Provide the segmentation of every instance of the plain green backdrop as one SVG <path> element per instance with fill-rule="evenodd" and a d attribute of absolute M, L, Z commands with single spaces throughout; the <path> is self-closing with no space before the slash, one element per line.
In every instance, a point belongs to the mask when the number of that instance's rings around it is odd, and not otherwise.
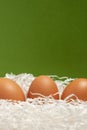
<path fill-rule="evenodd" d="M 47 74 L 48 75 L 52 74 L 60 76 L 77 77 L 87 77 L 87 4 L 86 0 L 3 0 L 1 1 L 0 2 L 0 76 L 4 76 L 5 73 L 9 73 L 13 72 L 14 74 L 25 73 L 31 73 L 35 75 Z"/>

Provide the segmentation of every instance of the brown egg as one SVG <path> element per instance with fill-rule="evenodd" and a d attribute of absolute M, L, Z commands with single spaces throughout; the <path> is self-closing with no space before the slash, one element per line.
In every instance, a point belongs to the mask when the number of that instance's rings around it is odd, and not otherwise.
<path fill-rule="evenodd" d="M 0 78 L 0 99 L 5 99 L 12 100 L 16 100 L 25 101 L 25 96 L 22 90 L 18 84 L 10 79 L 6 78 Z"/>
<path fill-rule="evenodd" d="M 72 98 L 73 99 L 76 100 L 77 98 L 76 97 L 77 95 L 78 98 L 80 100 L 87 101 L 87 79 L 83 78 L 80 78 L 76 79 L 69 84 L 64 90 L 62 94 L 61 100 L 62 99 L 64 99 L 71 94 L 75 94 L 68 99 L 69 102 Z M 75 95 L 76 95 L 76 96 L 73 96 Z"/>
<path fill-rule="evenodd" d="M 39 76 L 34 79 L 30 86 L 27 96 L 29 98 L 34 98 L 46 96 L 50 96 L 51 95 L 54 99 L 58 99 L 59 97 L 58 92 L 58 88 L 56 84 L 50 77 L 42 75 L 43 76 Z M 44 96 L 41 96 L 42 95 Z"/>

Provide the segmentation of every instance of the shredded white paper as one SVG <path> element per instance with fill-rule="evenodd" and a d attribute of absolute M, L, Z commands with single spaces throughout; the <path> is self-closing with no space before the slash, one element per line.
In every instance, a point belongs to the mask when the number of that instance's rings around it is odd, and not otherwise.
<path fill-rule="evenodd" d="M 47 97 L 43 98 L 41 98 L 31 99 L 27 98 L 27 100 L 25 102 L 5 100 L 0 100 L 0 130 L 87 130 L 87 102 L 83 102 L 81 101 L 76 102 L 72 101 L 72 103 L 68 103 L 64 100 L 55 100 L 51 98 Z M 9 78 L 17 82 L 23 90 L 26 96 L 27 94 L 27 90 L 28 90 L 31 83 L 34 79 L 35 78 L 32 74 L 28 74 L 25 73 L 17 75 L 11 74 L 6 74 L 5 77 Z M 55 81 L 59 89 L 59 91 L 61 94 L 64 88 L 65 88 L 67 84 L 73 80 L 72 78 L 64 77 L 61 78 L 57 76 L 56 78 L 57 80 Z M 55 78 L 55 76 L 53 75 L 49 76 Z"/>

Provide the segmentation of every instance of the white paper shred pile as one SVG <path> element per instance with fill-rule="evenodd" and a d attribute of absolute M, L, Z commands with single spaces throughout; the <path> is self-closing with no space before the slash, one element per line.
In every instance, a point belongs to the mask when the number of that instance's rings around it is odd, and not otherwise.
<path fill-rule="evenodd" d="M 54 100 L 47 97 L 42 100 L 41 98 L 33 99 L 28 99 L 24 102 L 18 102 L 16 103 L 15 101 L 13 102 L 9 100 L 0 100 L 0 130 L 87 130 L 87 102 L 80 102 L 80 100 L 77 104 L 76 102 L 70 103 L 66 103 L 66 101 L 58 100 Z M 9 78 L 17 82 L 22 88 L 26 96 L 29 86 L 34 79 L 35 78 L 32 74 L 28 74 L 24 73 L 22 74 L 17 75 L 11 74 L 6 74 L 5 77 Z M 73 80 L 73 79 L 65 77 L 61 78 L 57 77 L 59 79 L 55 81 L 59 89 L 59 91 L 61 94 L 63 90 L 69 82 Z M 42 103 L 45 102 L 44 104 Z"/>

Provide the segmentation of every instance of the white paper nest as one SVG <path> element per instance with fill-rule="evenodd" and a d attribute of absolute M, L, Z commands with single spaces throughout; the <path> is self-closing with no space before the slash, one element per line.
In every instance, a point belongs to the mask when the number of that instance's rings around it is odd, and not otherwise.
<path fill-rule="evenodd" d="M 67 101 L 58 100 L 54 100 L 47 97 L 43 99 L 45 103 L 43 105 L 43 101 L 41 98 L 33 99 L 28 99 L 24 102 L 18 102 L 18 103 L 10 101 L 4 100 L 0 100 L 0 130 L 87 130 L 87 102 L 81 102 L 75 103 L 77 102 L 69 103 L 65 102 Z M 26 96 L 29 86 L 35 77 L 31 74 L 27 74 L 25 73 L 23 74 L 16 75 L 12 74 L 6 74 L 5 77 L 9 78 L 17 82 L 22 88 Z M 65 77 L 61 78 L 57 77 L 59 79 L 55 81 L 58 86 L 60 94 L 63 90 L 70 81 L 73 80 L 73 79 Z M 53 77 L 55 77 L 54 75 Z M 52 78 L 52 75 L 51 76 Z"/>

